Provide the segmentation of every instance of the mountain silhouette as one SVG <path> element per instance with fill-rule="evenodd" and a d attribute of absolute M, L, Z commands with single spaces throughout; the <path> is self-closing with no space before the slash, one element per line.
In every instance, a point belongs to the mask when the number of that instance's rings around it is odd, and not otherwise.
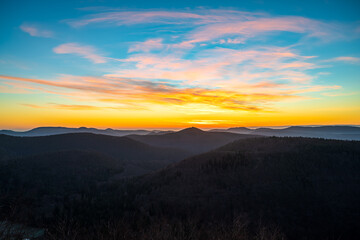
<path fill-rule="evenodd" d="M 215 129 L 211 131 L 220 132 L 230 132 L 234 133 L 247 134 L 267 136 L 277 136 L 300 137 L 310 137 L 331 139 L 346 140 L 360 140 L 360 127 L 352 126 L 317 126 L 313 127 L 305 126 L 291 126 L 283 129 L 267 128 L 263 127 L 254 129 L 250 129 L 245 127 L 239 127 L 224 129 Z"/>
<path fill-rule="evenodd" d="M 180 160 L 191 155 L 186 151 L 173 148 L 165 148 L 150 146 L 125 137 L 117 137 L 87 133 L 72 133 L 67 134 L 37 137 L 16 137 L 4 135 L 0 135 L 0 160 L 12 159 L 16 158 L 25 157 L 48 153 L 73 150 L 80 151 L 90 151 L 113 158 L 123 165 L 125 174 L 129 168 L 132 168 L 130 175 L 137 175 L 153 171 L 165 166 L 170 163 Z M 139 170 L 137 174 L 136 168 Z"/>
<path fill-rule="evenodd" d="M 333 139 L 346 140 L 360 140 L 360 127 L 352 126 L 318 126 L 314 127 L 304 126 L 293 126 L 281 129 L 267 128 L 263 127 L 254 129 L 243 127 L 236 127 L 225 129 L 213 129 L 208 132 L 227 132 L 241 134 L 245 134 L 269 136 L 283 136 L 306 137 L 312 137 Z M 40 127 L 27 131 L 20 132 L 9 130 L 0 130 L 0 134 L 15 136 L 31 137 L 34 136 L 45 136 L 72 133 L 90 133 L 114 136 L 141 135 L 162 135 L 170 133 L 174 133 L 174 131 L 148 130 L 117 130 L 109 128 L 105 129 L 88 128 L 84 127 L 77 128 L 55 127 Z M 195 134 L 196 130 L 197 129 L 198 134 L 201 130 L 196 128 L 190 128 L 179 131 L 180 132 L 184 131 Z"/>
<path fill-rule="evenodd" d="M 141 135 L 144 134 L 148 134 L 151 132 L 147 130 L 116 130 L 109 128 L 105 129 L 105 130 L 93 128 L 82 127 L 78 128 L 56 127 L 37 127 L 39 128 L 35 128 L 28 131 L 18 132 L 10 130 L 2 130 L 1 129 L 0 134 L 4 134 L 12 136 L 34 137 L 35 136 L 45 136 L 62 134 L 73 133 L 87 133 L 100 134 L 114 136 L 125 136 L 131 134 L 137 134 Z"/>
<path fill-rule="evenodd" d="M 174 147 L 188 151 L 194 154 L 202 153 L 221 146 L 241 138 L 251 138 L 256 136 L 222 132 L 208 132 L 194 127 L 190 127 L 176 132 L 158 135 L 132 135 L 126 136 L 137 141 L 150 145 L 160 147 Z"/>

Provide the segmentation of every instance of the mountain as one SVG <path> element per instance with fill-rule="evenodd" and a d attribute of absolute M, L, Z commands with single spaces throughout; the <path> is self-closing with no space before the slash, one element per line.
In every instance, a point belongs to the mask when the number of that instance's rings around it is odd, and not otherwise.
<path fill-rule="evenodd" d="M 188 151 L 195 154 L 203 153 L 239 139 L 244 138 L 255 137 L 251 135 L 245 135 L 232 133 L 220 132 L 209 132 L 201 130 L 197 128 L 192 127 L 190 128 L 184 129 L 177 132 L 170 133 L 158 135 L 132 135 L 126 136 L 135 140 L 152 146 L 163 147 L 174 147 Z"/>
<path fill-rule="evenodd" d="M 313 137 L 330 139 L 349 140 L 360 140 L 360 127 L 348 126 L 329 126 L 309 127 L 294 126 L 283 129 L 268 129 L 264 128 L 256 129 L 252 132 L 254 134 L 270 136 L 292 136 Z"/>
<path fill-rule="evenodd" d="M 3 134 L 13 136 L 29 137 L 40 136 L 45 136 L 62 134 L 71 133 L 90 133 L 107 135 L 114 136 L 125 136 L 130 134 L 134 134 L 143 135 L 151 133 L 151 131 L 143 130 L 115 130 L 110 128 L 102 130 L 103 129 L 89 128 L 83 127 L 77 128 L 55 127 L 38 127 L 40 128 L 35 128 L 31 130 L 22 132 L 18 132 L 10 130 L 0 130 L 0 134 Z"/>
<path fill-rule="evenodd" d="M 225 129 L 213 129 L 208 132 L 224 132 L 240 134 L 262 135 L 267 136 L 286 136 L 309 137 L 326 138 L 330 139 L 349 140 L 360 140 L 360 127 L 350 126 L 327 126 L 311 127 L 294 126 L 282 129 L 264 128 L 251 129 L 244 127 L 237 127 Z M 87 128 L 85 127 L 76 128 L 56 127 L 39 127 L 28 131 L 20 132 L 9 130 L 0 130 L 0 134 L 15 136 L 29 137 L 36 136 L 45 136 L 72 133 L 90 133 L 114 136 L 141 135 L 163 135 L 177 132 L 172 131 L 148 130 L 115 130 L 110 128 L 106 129 Z M 206 148 L 205 151 L 210 149 Z"/>
<path fill-rule="evenodd" d="M 352 239 L 360 234 L 358 226 L 360 219 L 360 183 L 359 179 L 360 163 L 360 142 L 301 138 L 286 138 L 268 137 L 260 138 L 241 139 L 213 151 L 192 157 L 170 166 L 158 172 L 143 177 L 138 180 L 139 189 L 143 189 L 143 193 L 138 195 L 137 207 L 141 207 L 144 214 L 158 215 L 164 215 L 170 218 L 175 217 L 197 219 L 201 221 L 216 221 L 229 222 L 238 216 L 246 216 L 247 221 L 254 224 L 259 218 L 264 225 L 274 224 L 285 233 L 289 239 Z"/>
<path fill-rule="evenodd" d="M 154 130 L 150 132 L 146 135 L 161 135 L 176 132 L 174 131 L 170 131 L 172 130 L 164 131 Z M 135 132 L 134 134 L 136 134 Z"/>
<path fill-rule="evenodd" d="M 231 132 L 244 134 L 248 134 L 252 132 L 252 129 L 251 129 L 244 127 L 236 127 L 232 128 L 228 128 L 227 131 Z"/>
<path fill-rule="evenodd" d="M 360 140 L 360 127 L 350 126 L 320 126 L 314 127 L 296 126 L 292 126 L 287 128 L 281 129 L 267 128 L 263 128 L 251 129 L 243 127 L 239 127 L 226 129 L 216 129 L 215 131 L 220 132 L 218 131 L 226 132 L 246 134 L 260 135 L 267 136 L 277 136 L 300 137 L 305 137 L 324 138 L 328 139 L 351 140 Z"/>
<path fill-rule="evenodd" d="M 154 147 L 125 137 L 115 137 L 82 133 L 26 138 L 0 135 L 0 219 L 48 229 L 53 239 L 67 239 L 71 236 L 77 236 L 81 239 L 259 239 L 353 239 L 359 236 L 360 208 L 360 142 L 291 137 L 254 137 L 239 139 L 214 150 L 178 161 L 184 152 L 174 149 Z M 176 136 L 175 140 L 193 138 L 202 139 L 210 133 L 194 128 L 190 128 L 171 134 Z M 122 178 L 124 172 L 129 171 L 130 163 L 147 174 L 133 178 Z M 170 165 L 159 170 L 165 163 Z"/>
<path fill-rule="evenodd" d="M 169 164 L 184 158 L 190 156 L 189 152 L 173 148 L 163 148 L 150 146 L 125 137 L 117 137 L 88 133 L 73 133 L 67 134 L 37 137 L 16 137 L 4 135 L 0 135 L 0 160 L 6 160 L 20 158 L 42 154 L 71 150 L 80 151 L 89 151 L 113 158 L 118 162 L 122 164 L 124 168 L 124 175 L 137 175 L 156 170 Z"/>

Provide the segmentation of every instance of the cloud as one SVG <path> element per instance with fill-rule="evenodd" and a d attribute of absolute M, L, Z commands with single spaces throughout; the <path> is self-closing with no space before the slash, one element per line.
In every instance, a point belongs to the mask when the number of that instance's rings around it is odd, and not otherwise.
<path fill-rule="evenodd" d="M 76 101 L 95 101 L 115 107 L 132 109 L 171 108 L 191 109 L 204 112 L 243 111 L 269 111 L 274 103 L 294 100 L 309 99 L 308 94 L 316 92 L 333 91 L 341 86 L 316 85 L 316 81 L 324 75 L 314 73 L 324 61 L 317 60 L 316 56 L 304 56 L 300 50 L 304 40 L 314 42 L 321 38 L 322 42 L 329 40 L 340 39 L 348 35 L 350 27 L 343 27 L 346 25 L 296 16 L 276 16 L 264 13 L 255 13 L 232 10 L 199 9 L 178 11 L 154 10 L 125 11 L 120 9 L 93 8 L 87 10 L 98 11 L 78 19 L 65 20 L 70 26 L 78 28 L 93 25 L 100 26 L 127 26 L 140 25 L 135 28 L 139 33 L 137 41 L 128 43 L 128 51 L 122 58 L 106 57 L 94 47 L 77 43 L 66 43 L 53 48 L 54 52 L 60 54 L 73 54 L 97 63 L 111 62 L 104 71 L 105 75 L 97 77 L 62 75 L 55 79 L 47 80 L 5 76 L 1 78 L 29 85 L 41 91 L 51 92 Z M 87 104 L 56 105 L 57 108 L 68 109 L 86 108 Z M 338 57 L 330 60 L 336 61 L 359 62 L 357 57 Z M 269 45 L 264 45 L 264 38 L 274 40 L 265 42 Z M 157 37 L 149 38 L 148 31 Z"/>
<path fill-rule="evenodd" d="M 226 36 L 241 36 L 242 40 L 253 37 L 270 32 L 290 32 L 306 34 L 316 37 L 325 37 L 329 35 L 330 27 L 323 23 L 313 20 L 301 17 L 268 17 L 264 18 L 258 18 L 250 20 L 230 22 L 210 24 L 197 28 L 187 36 L 188 40 L 195 42 L 206 42 Z"/>
<path fill-rule="evenodd" d="M 205 24 L 243 19 L 247 19 L 262 15 L 261 13 L 254 13 L 229 10 L 206 10 L 184 11 L 126 11 L 118 10 L 87 15 L 82 19 L 64 20 L 73 27 L 82 27 L 90 24 L 101 23 L 114 24 L 119 26 L 122 25 L 130 25 L 146 23 L 153 23 L 176 24 L 176 25 L 183 24 L 187 24 L 198 25 Z"/>
<path fill-rule="evenodd" d="M 50 38 L 54 36 L 54 33 L 51 31 L 47 30 L 43 30 L 38 27 L 34 25 L 26 24 L 25 23 L 20 26 L 20 28 L 21 30 L 31 35 L 31 36 L 40 37 Z"/>
<path fill-rule="evenodd" d="M 57 88 L 70 90 L 73 92 L 57 93 L 72 99 L 78 99 L 96 101 L 115 104 L 119 104 L 122 109 L 127 106 L 130 109 L 137 109 L 146 108 L 154 106 L 186 106 L 190 108 L 217 110 L 221 109 L 235 111 L 239 110 L 244 111 L 268 111 L 270 103 L 281 101 L 295 99 L 304 99 L 305 97 L 300 95 L 305 93 L 323 91 L 340 88 L 337 86 L 292 86 L 275 84 L 264 82 L 257 84 L 250 84 L 244 85 L 240 88 L 227 89 L 223 88 L 212 89 L 181 83 L 174 83 L 167 81 L 162 81 L 154 82 L 146 80 L 109 77 L 81 77 L 65 75 L 55 81 L 7 76 L 0 76 L 0 79 L 3 79 L 37 84 L 44 87 Z M 78 106 L 56 105 L 56 107 L 66 109 L 84 109 L 84 106 Z"/>
<path fill-rule="evenodd" d="M 360 63 L 360 58 L 356 57 L 344 56 L 339 56 L 341 57 L 337 57 L 330 59 L 324 61 L 327 62 L 333 62 L 338 61 L 351 63 L 356 64 L 356 63 Z"/>
<path fill-rule="evenodd" d="M 236 36 L 227 40 L 220 40 L 235 44 L 243 43 L 246 39 L 272 32 L 292 32 L 302 34 L 311 37 L 320 38 L 326 40 L 348 37 L 349 33 L 355 31 L 353 26 L 350 28 L 341 24 L 314 20 L 309 18 L 294 16 L 273 16 L 268 14 L 256 12 L 249 12 L 233 10 L 195 9 L 184 11 L 172 11 L 160 10 L 156 11 L 148 10 L 129 11 L 115 10 L 86 15 L 81 19 L 65 20 L 68 24 L 74 27 L 80 27 L 92 24 L 103 24 L 119 26 L 125 25 L 148 24 L 160 24 L 177 26 L 182 25 L 192 28 L 192 31 L 184 38 L 187 44 L 204 42 L 213 40 L 228 36 Z"/>
<path fill-rule="evenodd" d="M 99 54 L 95 48 L 91 46 L 81 45 L 77 43 L 68 43 L 60 45 L 53 49 L 54 52 L 58 54 L 74 54 L 87 59 L 93 62 L 94 63 L 103 63 L 107 62 L 107 59 Z"/>
<path fill-rule="evenodd" d="M 226 9 L 222 10 L 206 9 L 198 9 L 177 11 L 153 10 L 126 11 L 119 9 L 102 9 L 97 13 L 86 15 L 79 19 L 66 20 L 67 23 L 74 27 L 80 27 L 95 24 L 118 26 L 140 25 L 148 30 L 153 26 L 157 26 L 154 31 L 160 34 L 159 27 L 167 33 L 160 36 L 130 45 L 128 51 L 128 56 L 121 59 L 111 58 L 120 63 L 104 76 L 112 77 L 142 79 L 153 81 L 158 79 L 165 80 L 180 81 L 199 86 L 206 86 L 210 88 L 229 88 L 242 86 L 246 83 L 270 82 L 291 84 L 309 84 L 318 77 L 306 71 L 323 67 L 312 60 L 313 56 L 303 56 L 293 48 L 300 46 L 299 41 L 319 39 L 326 41 L 348 37 L 353 26 L 316 20 L 298 16 L 276 16 L 264 13 L 239 11 Z M 275 40 L 274 45 L 279 41 L 278 34 L 291 33 L 292 39 L 288 47 L 262 46 L 259 42 L 264 36 Z M 251 42 L 252 38 L 255 42 Z"/>
<path fill-rule="evenodd" d="M 100 110 L 104 108 L 90 105 L 86 105 L 68 104 L 61 104 L 53 103 L 49 103 L 45 105 L 27 104 L 20 104 L 27 107 L 36 108 L 52 108 L 70 110 Z"/>
<path fill-rule="evenodd" d="M 128 52 L 136 52 L 140 51 L 147 52 L 154 50 L 159 50 L 163 48 L 164 46 L 161 38 L 156 38 L 158 39 L 150 39 L 144 42 L 135 44 L 133 45 L 129 48 Z"/>
<path fill-rule="evenodd" d="M 309 82 L 314 78 L 305 71 L 311 69 L 320 67 L 310 61 L 312 57 L 299 55 L 297 52 L 288 48 L 272 47 L 262 47 L 240 50 L 216 47 L 218 48 L 204 50 L 197 53 L 193 53 L 192 59 L 187 59 L 182 56 L 171 53 L 160 54 L 144 53 L 133 54 L 127 58 L 118 60 L 120 63 L 119 70 L 114 70 L 113 73 L 106 74 L 106 76 L 142 79 L 164 79 L 189 82 L 189 83 L 203 85 L 211 87 L 233 87 L 239 84 L 254 81 L 263 81 L 304 82 Z"/>

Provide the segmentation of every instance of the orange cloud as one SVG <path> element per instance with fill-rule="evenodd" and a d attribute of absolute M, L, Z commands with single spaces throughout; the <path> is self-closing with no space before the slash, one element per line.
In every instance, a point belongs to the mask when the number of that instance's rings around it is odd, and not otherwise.
<path fill-rule="evenodd" d="M 74 93 L 67 93 L 57 92 L 57 94 L 76 100 L 96 101 L 105 103 L 111 105 L 99 107 L 79 104 L 72 105 L 60 104 L 52 104 L 53 107 L 64 109 L 79 110 L 95 110 L 101 108 L 124 109 L 132 109 L 136 108 L 141 109 L 151 108 L 153 106 L 195 105 L 209 106 L 219 109 L 232 110 L 257 111 L 267 111 L 271 109 L 271 103 L 279 101 L 285 101 L 291 99 L 303 99 L 304 97 L 298 94 L 310 92 L 321 91 L 340 88 L 337 86 L 304 86 L 300 88 L 295 86 L 291 86 L 269 82 L 262 82 L 255 84 L 244 84 L 242 88 L 229 90 L 220 88 L 214 89 L 203 88 L 189 85 L 180 86 L 164 81 L 153 82 L 145 80 L 107 77 L 85 77 L 65 76 L 55 81 L 6 76 L 1 75 L 0 78 L 4 79 L 37 84 L 45 87 L 56 88 L 62 88 L 74 91 Z"/>

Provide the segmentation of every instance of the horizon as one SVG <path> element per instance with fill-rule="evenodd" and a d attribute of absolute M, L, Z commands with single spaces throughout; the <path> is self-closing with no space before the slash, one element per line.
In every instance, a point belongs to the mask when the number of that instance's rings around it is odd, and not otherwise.
<path fill-rule="evenodd" d="M 291 3 L 284 1 L 249 1 L 245 3 L 225 0 L 220 2 L 200 0 L 170 3 L 161 0 L 150 2 L 137 0 L 130 3 L 121 1 L 70 1 L 58 2 L 36 0 L 31 2 L 18 0 L 1 3 L 2 28 L 3 36 L 0 40 L 0 113 L 0 129 L 11 129 L 19 131 L 44 126 L 78 127 L 85 126 L 96 128 L 170 130 L 187 128 L 192 126 L 203 129 L 223 129 L 241 126 L 253 128 L 266 127 L 281 128 L 289 126 L 360 125 L 360 19 L 357 10 L 360 4 L 354 1 L 307 1 Z"/>
<path fill-rule="evenodd" d="M 75 127 L 53 126 L 42 126 L 30 128 L 20 129 L 0 129 L 0 131 L 4 131 L 6 130 L 18 132 L 22 132 L 29 131 L 34 129 L 43 128 L 72 128 L 77 129 L 84 128 L 88 129 L 107 130 L 114 130 L 135 131 L 142 131 L 140 130 L 149 131 L 179 131 L 191 128 L 196 128 L 204 131 L 215 130 L 226 130 L 232 128 L 247 128 L 251 130 L 259 129 L 260 128 L 281 129 L 285 129 L 291 127 L 360 127 L 360 125 L 287 125 L 285 126 L 238 126 L 226 128 L 207 128 L 195 126 L 191 126 L 183 128 L 120 128 L 122 127 L 116 128 L 107 128 L 87 127 L 83 126 Z"/>

